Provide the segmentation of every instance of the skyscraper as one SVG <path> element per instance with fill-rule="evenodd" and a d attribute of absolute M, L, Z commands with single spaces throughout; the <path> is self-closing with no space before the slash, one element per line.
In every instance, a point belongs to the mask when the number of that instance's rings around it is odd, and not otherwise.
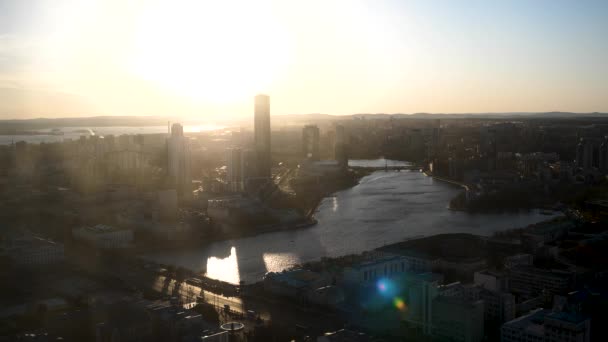
<path fill-rule="evenodd" d="M 318 161 L 320 159 L 319 152 L 319 139 L 320 133 L 319 128 L 315 125 L 306 125 L 302 131 L 302 150 L 304 158 L 314 161 Z"/>
<path fill-rule="evenodd" d="M 346 135 L 344 126 L 340 125 L 336 125 L 335 129 L 336 131 L 335 136 L 334 151 L 335 159 L 338 161 L 339 165 L 345 168 L 348 167 L 348 161 L 347 148 Z"/>
<path fill-rule="evenodd" d="M 232 192 L 238 192 L 242 191 L 243 187 L 242 166 L 242 150 L 239 148 L 230 148 L 226 150 L 227 180 L 229 187 Z"/>
<path fill-rule="evenodd" d="M 178 193 L 186 195 L 191 189 L 191 185 L 192 181 L 191 176 L 191 167 L 190 148 L 188 140 L 183 134 L 183 128 L 181 124 L 176 123 L 171 126 L 171 136 L 167 139 L 168 159 L 168 174 L 170 183 L 176 187 Z"/>
<path fill-rule="evenodd" d="M 271 175 L 271 139 L 270 116 L 270 103 L 269 96 L 260 94 L 260 95 L 255 96 L 254 103 L 254 145 L 257 156 L 258 163 L 257 164 L 258 170 L 257 175 L 258 177 L 269 178 Z"/>

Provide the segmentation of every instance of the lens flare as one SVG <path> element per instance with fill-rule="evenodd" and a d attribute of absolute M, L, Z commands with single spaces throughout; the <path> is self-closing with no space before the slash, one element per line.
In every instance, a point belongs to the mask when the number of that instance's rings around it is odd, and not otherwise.
<path fill-rule="evenodd" d="M 377 287 L 380 292 L 383 293 L 387 291 L 387 286 L 386 282 L 385 282 L 381 280 L 377 283 Z"/>
<path fill-rule="evenodd" d="M 394 306 L 400 311 L 404 311 L 408 308 L 407 307 L 405 303 L 401 298 L 397 297 L 393 299 L 393 302 Z"/>

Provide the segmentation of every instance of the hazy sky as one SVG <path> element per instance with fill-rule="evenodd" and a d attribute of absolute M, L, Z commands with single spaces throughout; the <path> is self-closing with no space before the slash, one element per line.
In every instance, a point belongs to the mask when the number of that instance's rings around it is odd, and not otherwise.
<path fill-rule="evenodd" d="M 211 121 L 231 117 L 252 115 L 253 95 L 261 91 L 271 95 L 271 113 L 276 114 L 313 113 L 343 114 L 364 113 L 559 111 L 608 111 L 608 1 L 602 0 L 406 1 L 357 0 L 257 1 L 160 0 L 156 1 L 60 0 L 0 0 L 0 118 L 53 117 L 102 115 L 166 115 L 189 116 Z"/>

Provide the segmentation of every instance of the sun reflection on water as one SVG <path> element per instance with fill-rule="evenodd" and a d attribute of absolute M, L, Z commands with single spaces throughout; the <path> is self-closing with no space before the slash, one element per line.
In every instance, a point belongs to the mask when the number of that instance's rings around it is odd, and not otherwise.
<path fill-rule="evenodd" d="M 240 281 L 239 269 L 237 259 L 237 255 L 236 248 L 232 247 L 230 251 L 230 255 L 223 259 L 215 257 L 209 257 L 207 260 L 206 276 L 210 278 L 216 279 L 234 284 L 238 284 Z"/>
<path fill-rule="evenodd" d="M 300 263 L 300 258 L 294 253 L 263 253 L 263 259 L 267 272 L 279 272 L 292 266 Z"/>

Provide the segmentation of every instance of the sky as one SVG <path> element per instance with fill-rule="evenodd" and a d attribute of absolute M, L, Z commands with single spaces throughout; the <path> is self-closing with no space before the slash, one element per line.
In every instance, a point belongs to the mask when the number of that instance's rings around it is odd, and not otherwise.
<path fill-rule="evenodd" d="M 254 95 L 262 92 L 271 95 L 271 114 L 434 113 L 533 112 L 556 111 L 589 112 L 608 112 L 608 0 L 506 0 L 502 1 L 398 0 L 266 0 L 216 1 L 194 0 L 0 0 L 0 119 L 110 115 L 155 115 L 194 118 L 209 122 L 252 115 Z"/>

